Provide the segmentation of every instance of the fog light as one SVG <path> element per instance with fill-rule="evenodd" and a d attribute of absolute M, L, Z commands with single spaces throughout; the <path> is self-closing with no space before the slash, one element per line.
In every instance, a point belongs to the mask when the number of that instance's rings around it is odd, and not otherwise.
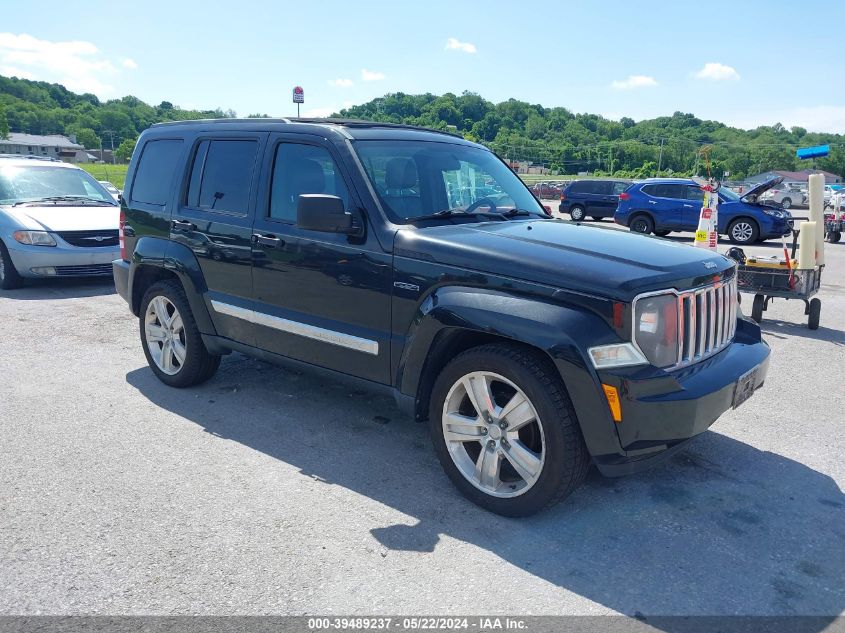
<path fill-rule="evenodd" d="M 35 267 L 30 269 L 32 273 L 40 275 L 51 276 L 56 276 L 56 271 L 55 267 Z"/>

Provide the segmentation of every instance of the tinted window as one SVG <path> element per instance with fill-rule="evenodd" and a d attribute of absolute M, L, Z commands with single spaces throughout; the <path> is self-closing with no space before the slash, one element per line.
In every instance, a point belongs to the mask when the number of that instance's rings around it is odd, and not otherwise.
<path fill-rule="evenodd" d="M 577 181 L 572 183 L 569 189 L 569 192 L 574 193 L 587 193 L 588 188 L 592 183 L 589 181 Z"/>
<path fill-rule="evenodd" d="M 258 143 L 252 140 L 212 140 L 200 142 L 195 154 L 187 201 L 189 206 L 210 210 L 247 213 L 251 183 Z"/>
<path fill-rule="evenodd" d="M 322 147 L 290 143 L 281 143 L 276 150 L 271 187 L 271 193 L 269 215 L 274 218 L 292 222 L 296 222 L 298 197 L 303 194 L 326 194 L 338 196 L 343 200 L 345 209 L 349 207 L 349 198 L 347 188 L 335 163 L 328 151 Z"/>
<path fill-rule="evenodd" d="M 703 202 L 703 190 L 699 187 L 695 185 L 687 185 L 685 199 Z"/>
<path fill-rule="evenodd" d="M 617 196 L 623 192 L 628 187 L 628 183 L 622 182 L 613 182 L 612 194 Z"/>
<path fill-rule="evenodd" d="M 174 174 L 177 169 L 183 143 L 181 139 L 152 140 L 145 144 L 135 174 L 131 195 L 133 201 L 161 206 L 165 205 L 170 193 L 170 188 Z"/>
<path fill-rule="evenodd" d="M 668 184 L 650 184 L 642 187 L 642 190 L 649 195 L 656 197 L 680 199 L 686 199 L 686 185 Z"/>

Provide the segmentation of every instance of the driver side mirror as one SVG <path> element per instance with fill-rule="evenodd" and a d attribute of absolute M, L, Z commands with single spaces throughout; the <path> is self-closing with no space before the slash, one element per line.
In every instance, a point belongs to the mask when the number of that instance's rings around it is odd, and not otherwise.
<path fill-rule="evenodd" d="M 353 215 L 345 210 L 342 199 L 334 195 L 318 194 L 302 194 L 298 196 L 297 211 L 297 226 L 303 229 L 330 233 L 353 234 L 357 232 L 353 222 Z"/>

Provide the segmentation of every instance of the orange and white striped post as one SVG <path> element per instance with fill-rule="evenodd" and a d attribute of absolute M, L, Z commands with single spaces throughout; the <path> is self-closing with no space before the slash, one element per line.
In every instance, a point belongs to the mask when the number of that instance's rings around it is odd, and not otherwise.
<path fill-rule="evenodd" d="M 695 234 L 694 246 L 700 247 L 715 251 L 717 249 L 718 237 L 718 187 L 711 179 L 705 184 L 700 186 L 704 193 L 704 197 L 699 219 L 698 228 Z"/>

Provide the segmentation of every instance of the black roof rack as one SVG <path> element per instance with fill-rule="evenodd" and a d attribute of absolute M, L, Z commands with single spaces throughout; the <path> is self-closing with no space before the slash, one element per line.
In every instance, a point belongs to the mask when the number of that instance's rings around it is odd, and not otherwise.
<path fill-rule="evenodd" d="M 314 118 L 304 117 L 282 118 L 257 117 L 255 118 L 223 118 L 176 121 L 156 123 L 151 127 L 161 127 L 173 125 L 206 124 L 245 123 L 259 124 L 263 123 L 282 123 L 286 124 L 299 123 L 356 128 L 382 128 L 405 129 L 443 134 L 459 138 L 464 138 L 460 133 L 406 124 L 341 118 Z"/>

